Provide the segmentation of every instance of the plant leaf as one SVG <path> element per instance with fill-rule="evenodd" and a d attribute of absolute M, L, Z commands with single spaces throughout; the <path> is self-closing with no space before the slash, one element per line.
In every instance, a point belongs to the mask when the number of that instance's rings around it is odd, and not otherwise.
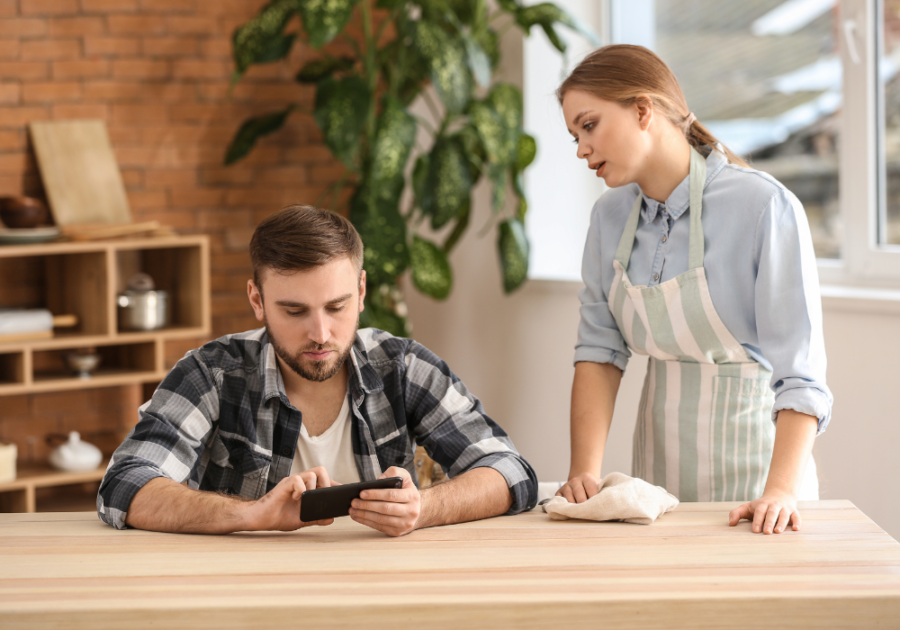
<path fill-rule="evenodd" d="M 404 170 L 416 137 L 417 127 L 416 121 L 400 104 L 396 99 L 386 96 L 383 101 L 384 105 L 379 120 L 379 124 L 371 156 L 372 162 L 369 180 L 372 191 L 383 201 L 397 204 L 405 183 Z"/>
<path fill-rule="evenodd" d="M 515 217 L 501 222 L 499 226 L 498 247 L 503 278 L 504 291 L 508 294 L 514 291 L 522 285 L 527 278 L 529 253 L 529 245 L 523 223 Z"/>
<path fill-rule="evenodd" d="M 521 92 L 514 85 L 503 83 L 498 83 L 492 90 L 485 102 L 495 110 L 503 120 L 508 129 L 521 129 L 523 113 L 523 104 Z M 518 133 L 515 138 L 518 142 Z"/>
<path fill-rule="evenodd" d="M 526 32 L 530 32 L 531 26 L 540 25 L 551 42 L 560 52 L 566 52 L 566 44 L 558 36 L 554 28 L 554 23 L 560 23 L 579 33 L 595 46 L 600 46 L 600 39 L 589 26 L 563 9 L 549 2 L 514 9 L 516 21 Z"/>
<path fill-rule="evenodd" d="M 445 299 L 451 291 L 453 278 L 449 261 L 445 252 L 435 244 L 414 235 L 411 250 L 411 263 L 413 283 L 419 291 L 439 300 Z"/>
<path fill-rule="evenodd" d="M 466 50 L 467 61 L 472 74 L 479 86 L 485 88 L 489 87 L 491 80 L 491 73 L 492 65 L 491 60 L 471 34 L 467 33 L 463 35 L 463 40 Z"/>
<path fill-rule="evenodd" d="M 357 190 L 350 202 L 350 220 L 356 228 L 365 246 L 364 255 L 364 266 L 367 276 L 373 285 L 386 284 L 394 284 L 398 276 L 403 273 L 409 264 L 409 253 L 406 240 L 407 226 L 396 205 L 380 202 L 373 196 L 363 194 L 364 185 Z"/>
<path fill-rule="evenodd" d="M 248 119 L 242 125 L 227 149 L 224 164 L 229 165 L 241 159 L 251 150 L 258 138 L 269 134 L 282 127 L 287 117 L 295 106 L 290 106 L 282 111 Z"/>
<path fill-rule="evenodd" d="M 366 286 L 367 292 L 365 303 L 365 308 L 360 315 L 360 328 L 375 328 L 383 330 L 397 336 L 405 337 L 409 335 L 409 327 L 406 318 L 398 312 L 398 306 L 403 306 L 394 303 L 393 294 L 396 290 L 396 284 L 376 284 L 367 280 Z"/>
<path fill-rule="evenodd" d="M 340 160 L 349 166 L 353 166 L 358 153 L 360 136 L 365 125 L 370 101 L 370 93 L 365 81 L 358 77 L 353 76 L 337 80 L 330 78 L 324 79 L 319 83 L 315 97 L 314 116 L 319 127 L 323 133 L 325 143 Z"/>
<path fill-rule="evenodd" d="M 297 82 L 309 84 L 313 84 L 317 83 L 322 79 L 333 75 L 334 73 L 351 69 L 355 63 L 355 59 L 350 57 L 341 57 L 339 58 L 324 58 L 311 61 L 305 64 L 297 74 L 295 78 Z"/>
<path fill-rule="evenodd" d="M 473 90 L 471 73 L 465 70 L 467 55 L 465 46 L 459 38 L 452 37 L 438 25 L 421 20 L 415 27 L 413 40 L 418 53 L 428 62 L 431 78 L 437 92 L 449 113 L 454 114 L 460 113 L 464 110 Z"/>
<path fill-rule="evenodd" d="M 464 153 L 470 166 L 470 176 L 474 187 L 480 177 L 482 168 L 487 158 L 483 143 L 477 130 L 473 124 L 469 123 L 460 129 L 456 134 L 463 146 Z"/>
<path fill-rule="evenodd" d="M 492 207 L 495 214 L 499 213 L 502 209 L 505 201 L 507 181 L 506 177 L 507 169 L 501 164 L 492 164 L 490 168 L 490 179 L 493 187 L 492 194 Z"/>
<path fill-rule="evenodd" d="M 338 35 L 347 23 L 358 0 L 298 0 L 300 14 L 311 45 L 316 48 L 320 48 Z"/>
<path fill-rule="evenodd" d="M 520 173 L 526 169 L 535 159 L 537 150 L 535 138 L 526 133 L 522 132 L 519 136 L 515 166 L 515 172 Z"/>
<path fill-rule="evenodd" d="M 296 0 L 274 0 L 262 8 L 254 18 L 234 31 L 232 53 L 235 66 L 235 79 L 239 78 L 250 65 L 279 59 L 287 53 L 293 40 L 293 35 L 287 36 L 280 35 L 283 29 L 296 10 Z"/>
<path fill-rule="evenodd" d="M 473 126 L 477 131 L 488 160 L 495 164 L 509 164 L 513 159 L 516 145 L 511 142 L 512 136 L 505 120 L 490 106 L 483 102 L 472 102 L 469 107 L 469 113 Z"/>
<path fill-rule="evenodd" d="M 420 201 L 423 212 L 431 217 L 431 227 L 437 231 L 455 217 L 467 210 L 471 202 L 471 194 L 472 180 L 468 164 L 461 141 L 455 138 L 439 138 L 434 145 L 430 156 L 428 172 L 425 183 L 426 193 Z"/>
<path fill-rule="evenodd" d="M 501 8 L 508 12 L 516 12 L 521 8 L 517 0 L 498 0 L 498 4 L 499 4 Z"/>
<path fill-rule="evenodd" d="M 426 194 L 427 190 L 426 186 L 429 169 L 429 154 L 422 154 L 417 158 L 412 175 L 412 180 L 413 190 L 415 197 L 420 203 Z"/>
<path fill-rule="evenodd" d="M 482 29 L 477 29 L 473 31 L 472 36 L 475 41 L 487 55 L 492 69 L 496 67 L 500 60 L 499 37 L 497 33 L 486 27 Z"/>

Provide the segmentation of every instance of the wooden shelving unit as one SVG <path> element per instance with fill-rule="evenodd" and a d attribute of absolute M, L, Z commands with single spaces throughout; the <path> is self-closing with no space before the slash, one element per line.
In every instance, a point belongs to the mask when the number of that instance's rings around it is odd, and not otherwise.
<path fill-rule="evenodd" d="M 210 300 L 209 243 L 206 235 L 189 236 L 93 242 L 0 246 L 0 273 L 42 278 L 40 296 L 30 295 L 28 308 L 45 308 L 55 314 L 75 314 L 79 320 L 76 327 L 59 331 L 53 338 L 0 343 L 0 406 L 5 396 L 161 382 L 165 375 L 165 341 L 210 336 Z M 157 288 L 169 292 L 170 326 L 162 330 L 147 332 L 119 331 L 116 299 L 131 275 L 140 270 L 152 276 Z M 37 488 L 94 482 L 102 478 L 104 469 L 73 475 L 44 468 L 21 468 L 16 482 L 0 485 L 0 511 L 35 511 Z M 65 364 L 64 355 L 75 348 L 92 347 L 102 356 L 100 368 L 87 380 L 72 373 Z M 0 290 L 0 307 L 17 300 L 6 300 Z"/>
<path fill-rule="evenodd" d="M 61 472 L 45 466 L 25 467 L 19 468 L 16 481 L 0 485 L 0 512 L 24 512 L 33 513 L 37 511 L 37 489 L 61 486 L 69 486 L 94 482 L 98 482 L 102 479 L 108 462 L 104 461 L 97 469 L 91 471 L 75 473 L 69 472 Z"/>

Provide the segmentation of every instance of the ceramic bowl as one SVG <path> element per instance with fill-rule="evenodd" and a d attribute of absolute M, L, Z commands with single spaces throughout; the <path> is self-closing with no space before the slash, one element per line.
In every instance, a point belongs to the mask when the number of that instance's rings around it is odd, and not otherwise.
<path fill-rule="evenodd" d="M 100 354 L 72 352 L 65 355 L 66 362 L 71 369 L 76 372 L 79 377 L 83 379 L 89 379 L 93 371 L 99 366 L 101 359 Z"/>
<path fill-rule="evenodd" d="M 21 196 L 17 197 L 0 197 L 0 219 L 7 227 L 15 229 L 24 228 L 33 228 L 49 222 L 49 213 L 45 204 L 39 199 Z"/>

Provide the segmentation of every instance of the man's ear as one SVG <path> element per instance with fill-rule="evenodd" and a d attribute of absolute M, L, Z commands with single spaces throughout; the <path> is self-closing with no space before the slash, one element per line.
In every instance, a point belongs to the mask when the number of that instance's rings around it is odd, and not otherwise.
<path fill-rule="evenodd" d="M 265 322 L 265 315 L 263 297 L 262 293 L 252 279 L 247 283 L 248 298 L 253 309 L 256 319 L 261 322 Z"/>
<path fill-rule="evenodd" d="M 654 110 L 652 100 L 647 96 L 640 96 L 635 99 L 634 105 L 636 107 L 639 125 L 642 131 L 646 131 L 649 127 L 653 119 Z"/>
<path fill-rule="evenodd" d="M 364 308 L 365 308 L 364 299 L 366 295 L 366 274 L 365 270 L 361 270 L 360 275 L 359 298 L 359 313 L 363 312 Z"/>

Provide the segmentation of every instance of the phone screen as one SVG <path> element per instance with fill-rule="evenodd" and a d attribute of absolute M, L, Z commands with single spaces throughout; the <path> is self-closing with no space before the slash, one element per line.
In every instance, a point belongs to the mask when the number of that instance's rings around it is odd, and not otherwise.
<path fill-rule="evenodd" d="M 400 477 L 390 477 L 383 479 L 347 484 L 337 486 L 306 491 L 302 493 L 301 498 L 300 519 L 304 522 L 309 522 L 331 518 L 336 518 L 348 515 L 352 500 L 358 497 L 363 490 L 372 489 L 401 488 L 404 480 Z"/>

